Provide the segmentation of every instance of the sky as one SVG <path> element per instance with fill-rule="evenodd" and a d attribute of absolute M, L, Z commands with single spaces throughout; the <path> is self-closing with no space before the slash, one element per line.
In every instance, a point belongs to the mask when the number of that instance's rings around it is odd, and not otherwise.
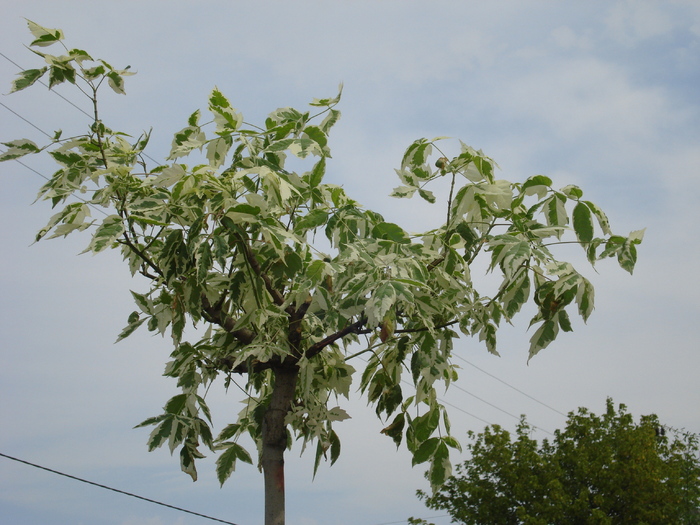
<path fill-rule="evenodd" d="M 314 98 L 334 96 L 343 81 L 342 117 L 330 136 L 333 158 L 326 177 L 365 205 L 414 232 L 434 226 L 445 211 L 387 197 L 399 183 L 394 172 L 406 147 L 419 137 L 451 136 L 445 147 L 456 151 L 460 139 L 497 160 L 500 178 L 519 182 L 534 174 L 548 174 L 559 187 L 574 183 L 606 211 L 616 233 L 647 228 L 633 277 L 608 260 L 590 269 L 577 251 L 563 252 L 596 286 L 596 309 L 586 325 L 580 323 L 528 363 L 527 312 L 499 335 L 500 358 L 489 354 L 477 340 L 461 338 L 454 349 L 461 379 L 440 397 L 449 407 L 455 436 L 466 444 L 466 432 L 495 423 L 512 430 L 523 413 L 537 429 L 532 436 L 540 440 L 565 424 L 565 414 L 582 406 L 602 413 L 608 396 L 637 416 L 654 413 L 669 427 L 700 433 L 699 225 L 700 221 L 700 4 L 694 0 L 557 2 L 551 1 L 294 1 L 22 1 L 0 0 L 0 141 L 44 138 L 39 130 L 81 133 L 89 121 L 78 109 L 41 86 L 5 97 L 19 68 L 41 67 L 41 60 L 26 49 L 31 39 L 24 18 L 64 31 L 69 46 L 84 49 L 118 67 L 129 65 L 139 74 L 127 79 L 127 96 L 105 95 L 102 117 L 110 127 L 136 135 L 153 127 L 149 156 L 165 159 L 172 137 L 216 85 L 252 123 L 279 107 L 303 107 Z M 114 342 L 133 307 L 129 289 L 139 289 L 117 254 L 78 255 L 90 240 L 86 235 L 33 243 L 33 237 L 52 213 L 47 202 L 33 203 L 43 179 L 26 167 L 11 161 L 0 166 L 0 453 L 169 504 L 242 525 L 263 523 L 262 474 L 243 464 L 221 489 L 216 481 L 213 456 L 201 462 L 196 484 L 180 471 L 178 459 L 162 449 L 146 452 L 148 430 L 131 427 L 156 414 L 177 389 L 161 372 L 170 352 L 169 341 L 140 331 L 115 346 Z M 343 453 L 333 468 L 323 464 L 313 480 L 313 457 L 295 447 L 287 456 L 287 523 L 293 525 L 377 525 L 439 515 L 416 499 L 415 490 L 427 488 L 423 466 L 411 467 L 410 455 L 379 432 L 384 426 L 356 392 L 345 406 L 353 418 L 337 425 Z M 0 514 L 4 523 L 30 524 L 191 525 L 213 522 L 74 481 L 0 457 Z M 240 400 L 234 392 L 212 391 L 208 395 L 216 431 L 236 417 Z M 46 176 L 55 170 L 47 158 L 27 158 L 26 166 Z M 58 92 L 86 111 L 86 99 L 63 86 Z M 474 270 L 474 281 L 490 278 Z"/>

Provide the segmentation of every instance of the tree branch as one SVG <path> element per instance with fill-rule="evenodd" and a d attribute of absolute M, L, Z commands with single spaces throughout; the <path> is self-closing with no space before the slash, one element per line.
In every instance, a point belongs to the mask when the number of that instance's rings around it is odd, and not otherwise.
<path fill-rule="evenodd" d="M 223 315 L 222 306 L 218 301 L 216 305 L 212 305 L 205 294 L 201 294 L 202 310 L 205 315 L 206 320 L 219 326 L 229 333 L 239 341 L 244 344 L 250 344 L 255 338 L 257 334 L 251 330 L 245 328 L 234 330 L 235 322 L 233 318 Z"/>
<path fill-rule="evenodd" d="M 250 247 L 240 235 L 238 235 L 239 243 L 242 247 L 244 256 L 253 271 L 264 283 L 266 289 L 271 296 L 275 304 L 281 307 L 285 301 L 283 295 L 277 290 L 273 286 L 270 278 L 262 269 L 255 255 Z M 294 310 L 291 305 L 286 308 L 287 314 L 294 315 Z"/>
<path fill-rule="evenodd" d="M 329 345 L 351 333 L 360 333 L 359 329 L 368 321 L 364 316 L 355 322 L 349 325 L 337 332 L 314 344 L 305 350 L 305 356 L 309 359 L 320 353 L 325 347 Z"/>

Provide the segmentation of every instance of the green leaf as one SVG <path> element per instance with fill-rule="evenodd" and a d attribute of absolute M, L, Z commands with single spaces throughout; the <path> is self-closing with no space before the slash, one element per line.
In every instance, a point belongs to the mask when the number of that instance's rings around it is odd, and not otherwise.
<path fill-rule="evenodd" d="M 117 215 L 109 215 L 102 223 L 95 232 L 89 245 L 82 253 L 92 252 L 93 253 L 98 253 L 112 246 L 117 239 L 123 235 L 125 230 L 121 217 Z"/>
<path fill-rule="evenodd" d="M 126 94 L 124 86 L 124 79 L 117 71 L 111 71 L 106 74 L 108 80 L 108 84 L 113 91 L 118 94 Z"/>
<path fill-rule="evenodd" d="M 404 230 L 399 226 L 397 224 L 385 222 L 381 222 L 374 227 L 371 234 L 376 238 L 390 240 L 399 243 L 410 243 L 410 240 Z"/>
<path fill-rule="evenodd" d="M 547 347 L 557 336 L 559 329 L 559 324 L 554 320 L 549 319 L 543 322 L 542 324 L 534 334 L 530 340 L 531 345 L 530 345 L 528 361 L 543 349 Z"/>
<path fill-rule="evenodd" d="M 390 195 L 391 197 L 400 198 L 411 198 L 415 193 L 419 189 L 416 187 L 403 185 L 393 189 Z"/>
<path fill-rule="evenodd" d="M 294 228 L 295 232 L 302 233 L 306 230 L 314 229 L 327 223 L 329 213 L 321 209 L 316 209 L 311 211 L 302 217 L 295 223 Z"/>
<path fill-rule="evenodd" d="M 576 300 L 579 312 L 585 323 L 591 314 L 594 308 L 594 289 L 592 284 L 585 278 L 581 277 L 581 280 L 577 289 Z"/>
<path fill-rule="evenodd" d="M 497 328 L 494 323 L 484 323 L 481 328 L 479 332 L 479 340 L 486 343 L 487 350 L 494 355 L 499 356 L 497 349 L 497 340 L 496 336 Z"/>
<path fill-rule="evenodd" d="M 241 424 L 233 423 L 235 424 L 230 424 L 223 428 L 217 437 L 217 441 L 221 441 L 222 442 L 230 439 L 238 435 L 241 428 Z"/>
<path fill-rule="evenodd" d="M 314 98 L 309 104 L 309 105 L 318 107 L 322 107 L 331 106 L 336 104 L 340 101 L 342 93 L 343 88 L 343 84 L 341 83 L 338 89 L 338 93 L 337 97 L 320 99 Z"/>
<path fill-rule="evenodd" d="M 196 448 L 186 445 L 181 448 L 180 456 L 181 470 L 186 473 L 191 477 L 193 481 L 197 481 L 197 472 L 195 466 L 195 458 L 203 456 L 197 453 Z"/>
<path fill-rule="evenodd" d="M 134 429 L 154 425 L 168 418 L 170 416 L 162 414 L 161 415 L 153 417 L 148 418 L 140 423 L 133 427 Z"/>
<path fill-rule="evenodd" d="M 37 153 L 42 150 L 32 141 L 27 139 L 20 139 L 9 142 L 1 143 L 9 149 L 0 155 L 0 162 L 9 160 L 13 160 L 24 156 L 28 154 Z"/>
<path fill-rule="evenodd" d="M 568 185 L 560 190 L 565 196 L 572 200 L 576 200 L 580 199 L 583 195 L 583 191 L 579 187 L 575 185 Z"/>
<path fill-rule="evenodd" d="M 401 444 L 405 422 L 405 416 L 403 412 L 400 412 L 394 419 L 390 425 L 381 430 L 381 433 L 387 435 L 393 440 L 397 447 Z"/>
<path fill-rule="evenodd" d="M 532 195 L 537 194 L 538 198 L 543 199 L 552 185 L 552 181 L 550 178 L 543 175 L 536 175 L 527 179 L 523 184 L 521 190 L 527 195 Z"/>
<path fill-rule="evenodd" d="M 561 194 L 556 193 L 545 201 L 544 208 L 545 215 L 549 226 L 564 226 L 568 224 L 568 217 L 565 206 L 566 197 Z"/>
<path fill-rule="evenodd" d="M 443 485 L 443 484 L 451 474 L 451 464 L 449 460 L 449 451 L 445 443 L 441 441 L 437 447 L 431 459 L 431 464 L 428 472 L 428 476 L 431 486 L 435 489 Z"/>
<path fill-rule="evenodd" d="M 447 435 L 449 436 L 446 436 L 442 437 L 442 441 L 448 446 L 457 450 L 461 452 L 463 450 L 462 449 L 461 445 L 457 439 L 452 436 Z"/>
<path fill-rule="evenodd" d="M 191 127 L 198 127 L 198 124 L 201 113 L 199 109 L 196 109 L 188 118 L 188 125 Z"/>
<path fill-rule="evenodd" d="M 259 207 L 246 204 L 239 204 L 234 206 L 227 212 L 225 217 L 233 220 L 234 223 L 253 223 L 257 222 L 261 211 Z"/>
<path fill-rule="evenodd" d="M 227 154 L 233 143 L 233 139 L 229 136 L 224 136 L 212 140 L 207 144 L 206 151 L 206 156 L 211 167 L 218 168 L 225 162 Z"/>
<path fill-rule="evenodd" d="M 63 32 L 59 29 L 50 29 L 39 25 L 27 19 L 29 29 L 35 39 L 30 45 L 32 46 L 43 47 L 49 46 L 62 40 L 64 36 Z"/>
<path fill-rule="evenodd" d="M 208 242 L 204 241 L 198 246 L 196 254 L 197 276 L 197 282 L 201 284 L 205 283 L 210 269 L 211 269 L 213 263 L 213 259 L 211 247 Z"/>
<path fill-rule="evenodd" d="M 423 463 L 431 458 L 434 454 L 440 443 L 440 439 L 437 437 L 433 437 L 421 443 L 421 444 L 416 451 L 413 456 L 412 462 L 412 466 Z"/>
<path fill-rule="evenodd" d="M 326 133 L 316 126 L 308 126 L 304 128 L 304 132 L 309 138 L 317 143 L 322 149 L 326 147 L 328 139 Z"/>
<path fill-rule="evenodd" d="M 632 274 L 637 260 L 637 252 L 636 247 L 632 244 L 626 244 L 622 250 L 618 254 L 618 261 L 621 267 L 625 270 Z"/>
<path fill-rule="evenodd" d="M 573 213 L 573 226 L 579 242 L 584 243 L 590 242 L 593 238 L 594 233 L 592 216 L 590 208 L 584 202 L 578 202 L 574 208 Z"/>
<path fill-rule="evenodd" d="M 570 319 L 566 310 L 562 309 L 557 314 L 559 325 L 563 331 L 568 332 L 572 332 L 573 330 Z"/>
<path fill-rule="evenodd" d="M 217 128 L 217 132 L 224 130 L 229 132 L 237 130 L 243 121 L 243 116 L 237 113 L 226 97 L 215 87 L 209 97 L 209 110 L 214 114 L 214 118 Z"/>
<path fill-rule="evenodd" d="M 327 115 L 324 119 L 319 126 L 320 129 L 326 133 L 328 133 L 331 128 L 339 120 L 341 115 L 340 111 L 334 109 L 330 109 Z"/>
<path fill-rule="evenodd" d="M 327 263 L 322 260 L 314 260 L 308 267 L 306 273 L 307 277 L 315 284 L 319 283 L 327 273 Z"/>
<path fill-rule="evenodd" d="M 326 164 L 326 157 L 322 157 L 314 166 L 310 173 L 308 182 L 310 187 L 314 188 L 318 187 L 321 183 L 325 174 Z"/>
<path fill-rule="evenodd" d="M 340 455 L 341 449 L 341 444 L 340 440 L 335 432 L 336 431 L 331 430 L 330 435 L 330 441 L 331 445 L 330 449 L 331 453 L 331 466 L 336 462 Z"/>
<path fill-rule="evenodd" d="M 430 203 L 435 203 L 436 199 L 433 193 L 430 191 L 418 188 L 419 196 Z"/>
<path fill-rule="evenodd" d="M 171 414 L 176 415 L 181 413 L 184 409 L 187 403 L 188 399 L 188 395 L 183 393 L 174 396 L 168 401 L 164 407 L 165 412 Z"/>
<path fill-rule="evenodd" d="M 426 162 L 432 151 L 432 145 L 424 138 L 417 140 L 408 147 L 402 160 L 402 170 L 408 167 L 419 166 Z"/>
<path fill-rule="evenodd" d="M 10 93 L 20 91 L 32 85 L 44 75 L 48 69 L 46 66 L 40 69 L 31 69 L 20 72 L 17 77 L 12 83 L 12 88 Z"/>
<path fill-rule="evenodd" d="M 138 312 L 134 312 L 129 316 L 128 324 L 122 331 L 115 342 L 118 342 L 124 339 L 133 333 L 146 319 L 144 318 L 139 318 Z"/>
<path fill-rule="evenodd" d="M 240 460 L 247 463 L 252 464 L 252 460 L 248 452 L 240 445 L 236 443 L 226 443 L 227 447 L 225 451 L 218 458 L 216 462 L 216 472 L 217 478 L 221 486 L 222 486 L 235 470 L 236 461 Z"/>
<path fill-rule="evenodd" d="M 383 319 L 389 309 L 393 306 L 396 301 L 396 290 L 391 282 L 381 282 L 374 291 L 365 308 L 365 314 L 368 318 L 369 326 L 374 327 L 378 326 Z"/>
<path fill-rule="evenodd" d="M 604 234 L 609 235 L 613 235 L 610 227 L 609 221 L 605 213 L 598 206 L 593 203 L 589 201 L 582 201 L 591 211 L 596 217 L 598 221 L 600 227 Z"/>
<path fill-rule="evenodd" d="M 432 407 L 429 411 L 413 420 L 412 422 L 415 438 L 420 442 L 427 440 L 437 428 L 439 423 L 440 413 L 439 409 L 436 407 Z"/>
<path fill-rule="evenodd" d="M 168 440 L 172 433 L 174 420 L 172 417 L 166 417 L 151 433 L 147 442 L 148 452 L 152 451 L 161 446 Z M 137 426 L 145 426 L 149 420 L 147 420 Z"/>
<path fill-rule="evenodd" d="M 505 309 L 505 313 L 508 318 L 512 318 L 521 308 L 529 298 L 530 292 L 530 278 L 527 270 L 524 269 L 518 273 L 514 279 L 510 281 L 507 287 L 502 299 Z"/>

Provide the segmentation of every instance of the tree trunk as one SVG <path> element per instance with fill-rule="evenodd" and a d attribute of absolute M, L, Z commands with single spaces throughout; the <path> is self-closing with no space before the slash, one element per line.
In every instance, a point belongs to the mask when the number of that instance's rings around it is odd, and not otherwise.
<path fill-rule="evenodd" d="M 284 420 L 292 405 L 294 398 L 298 371 L 296 367 L 286 368 L 280 367 L 274 369 L 274 384 L 270 402 L 263 418 L 262 431 L 262 456 L 261 460 L 264 476 L 265 498 L 265 525 L 285 525 L 284 453 L 287 446 L 287 434 Z"/>

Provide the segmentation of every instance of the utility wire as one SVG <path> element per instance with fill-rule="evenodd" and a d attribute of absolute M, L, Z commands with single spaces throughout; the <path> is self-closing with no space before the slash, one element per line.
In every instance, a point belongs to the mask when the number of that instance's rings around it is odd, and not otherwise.
<path fill-rule="evenodd" d="M 79 106 L 50 87 L 46 83 L 41 80 L 37 81 L 50 91 L 81 112 L 92 120 L 94 116 Z M 15 112 L 4 104 L 0 103 L 7 109 L 29 124 L 37 129 L 50 138 L 54 138 L 53 137 L 30 122 L 26 119 Z M 1 56 L 21 70 L 24 70 L 24 68 L 1 52 L 0 55 Z M 142 155 L 158 165 L 159 163 L 154 159 L 144 152 L 143 151 Z"/>
<path fill-rule="evenodd" d="M 223 520 L 202 514 L 161 502 L 131 493 L 90 481 L 36 464 L 20 459 L 1 453 L 0 454 L 2 457 L 40 469 L 62 476 L 118 493 L 172 509 L 214 521 L 231 525 L 238 525 L 232 522 Z"/>
<path fill-rule="evenodd" d="M 532 400 L 556 413 L 565 417 L 568 415 L 539 400 L 492 374 L 486 371 L 462 357 L 460 355 L 454 354 L 454 358 L 455 357 L 459 359 L 468 364 L 479 371 L 487 375 L 505 385 L 524 396 Z"/>
<path fill-rule="evenodd" d="M 401 520 L 399 521 L 385 522 L 374 525 L 395 525 L 399 524 L 408 523 L 408 520 Z M 450 515 L 448 514 L 442 514 L 444 515 L 432 516 L 424 518 L 421 518 L 425 520 L 438 518 L 447 517 Z"/>
<path fill-rule="evenodd" d="M 89 205 L 93 209 L 97 211 L 106 216 L 109 214 L 101 208 L 91 203 L 86 199 L 78 195 L 72 195 L 77 199 Z M 13 159 L 13 160 L 42 178 L 48 181 L 52 180 L 50 178 L 44 175 L 35 169 L 29 166 L 18 159 Z"/>
<path fill-rule="evenodd" d="M 53 139 L 53 137 L 49 134 L 37 126 L 21 115 L 16 112 L 6 105 L 0 101 L 0 105 L 28 124 L 36 129 L 51 139 Z"/>
<path fill-rule="evenodd" d="M 89 113 L 65 97 L 56 91 L 52 90 L 47 84 L 40 80 L 38 82 L 47 88 L 65 101 L 90 118 L 94 117 Z M 0 56 L 1 56 L 21 70 L 24 70 L 24 68 L 12 60 L 4 54 L 0 52 Z"/>
<path fill-rule="evenodd" d="M 461 387 L 455 383 L 451 385 L 453 387 L 469 395 L 482 402 L 503 413 L 517 420 L 521 418 L 507 411 L 472 393 Z M 532 427 L 547 433 L 553 436 L 552 432 L 535 425 L 532 425 Z"/>

